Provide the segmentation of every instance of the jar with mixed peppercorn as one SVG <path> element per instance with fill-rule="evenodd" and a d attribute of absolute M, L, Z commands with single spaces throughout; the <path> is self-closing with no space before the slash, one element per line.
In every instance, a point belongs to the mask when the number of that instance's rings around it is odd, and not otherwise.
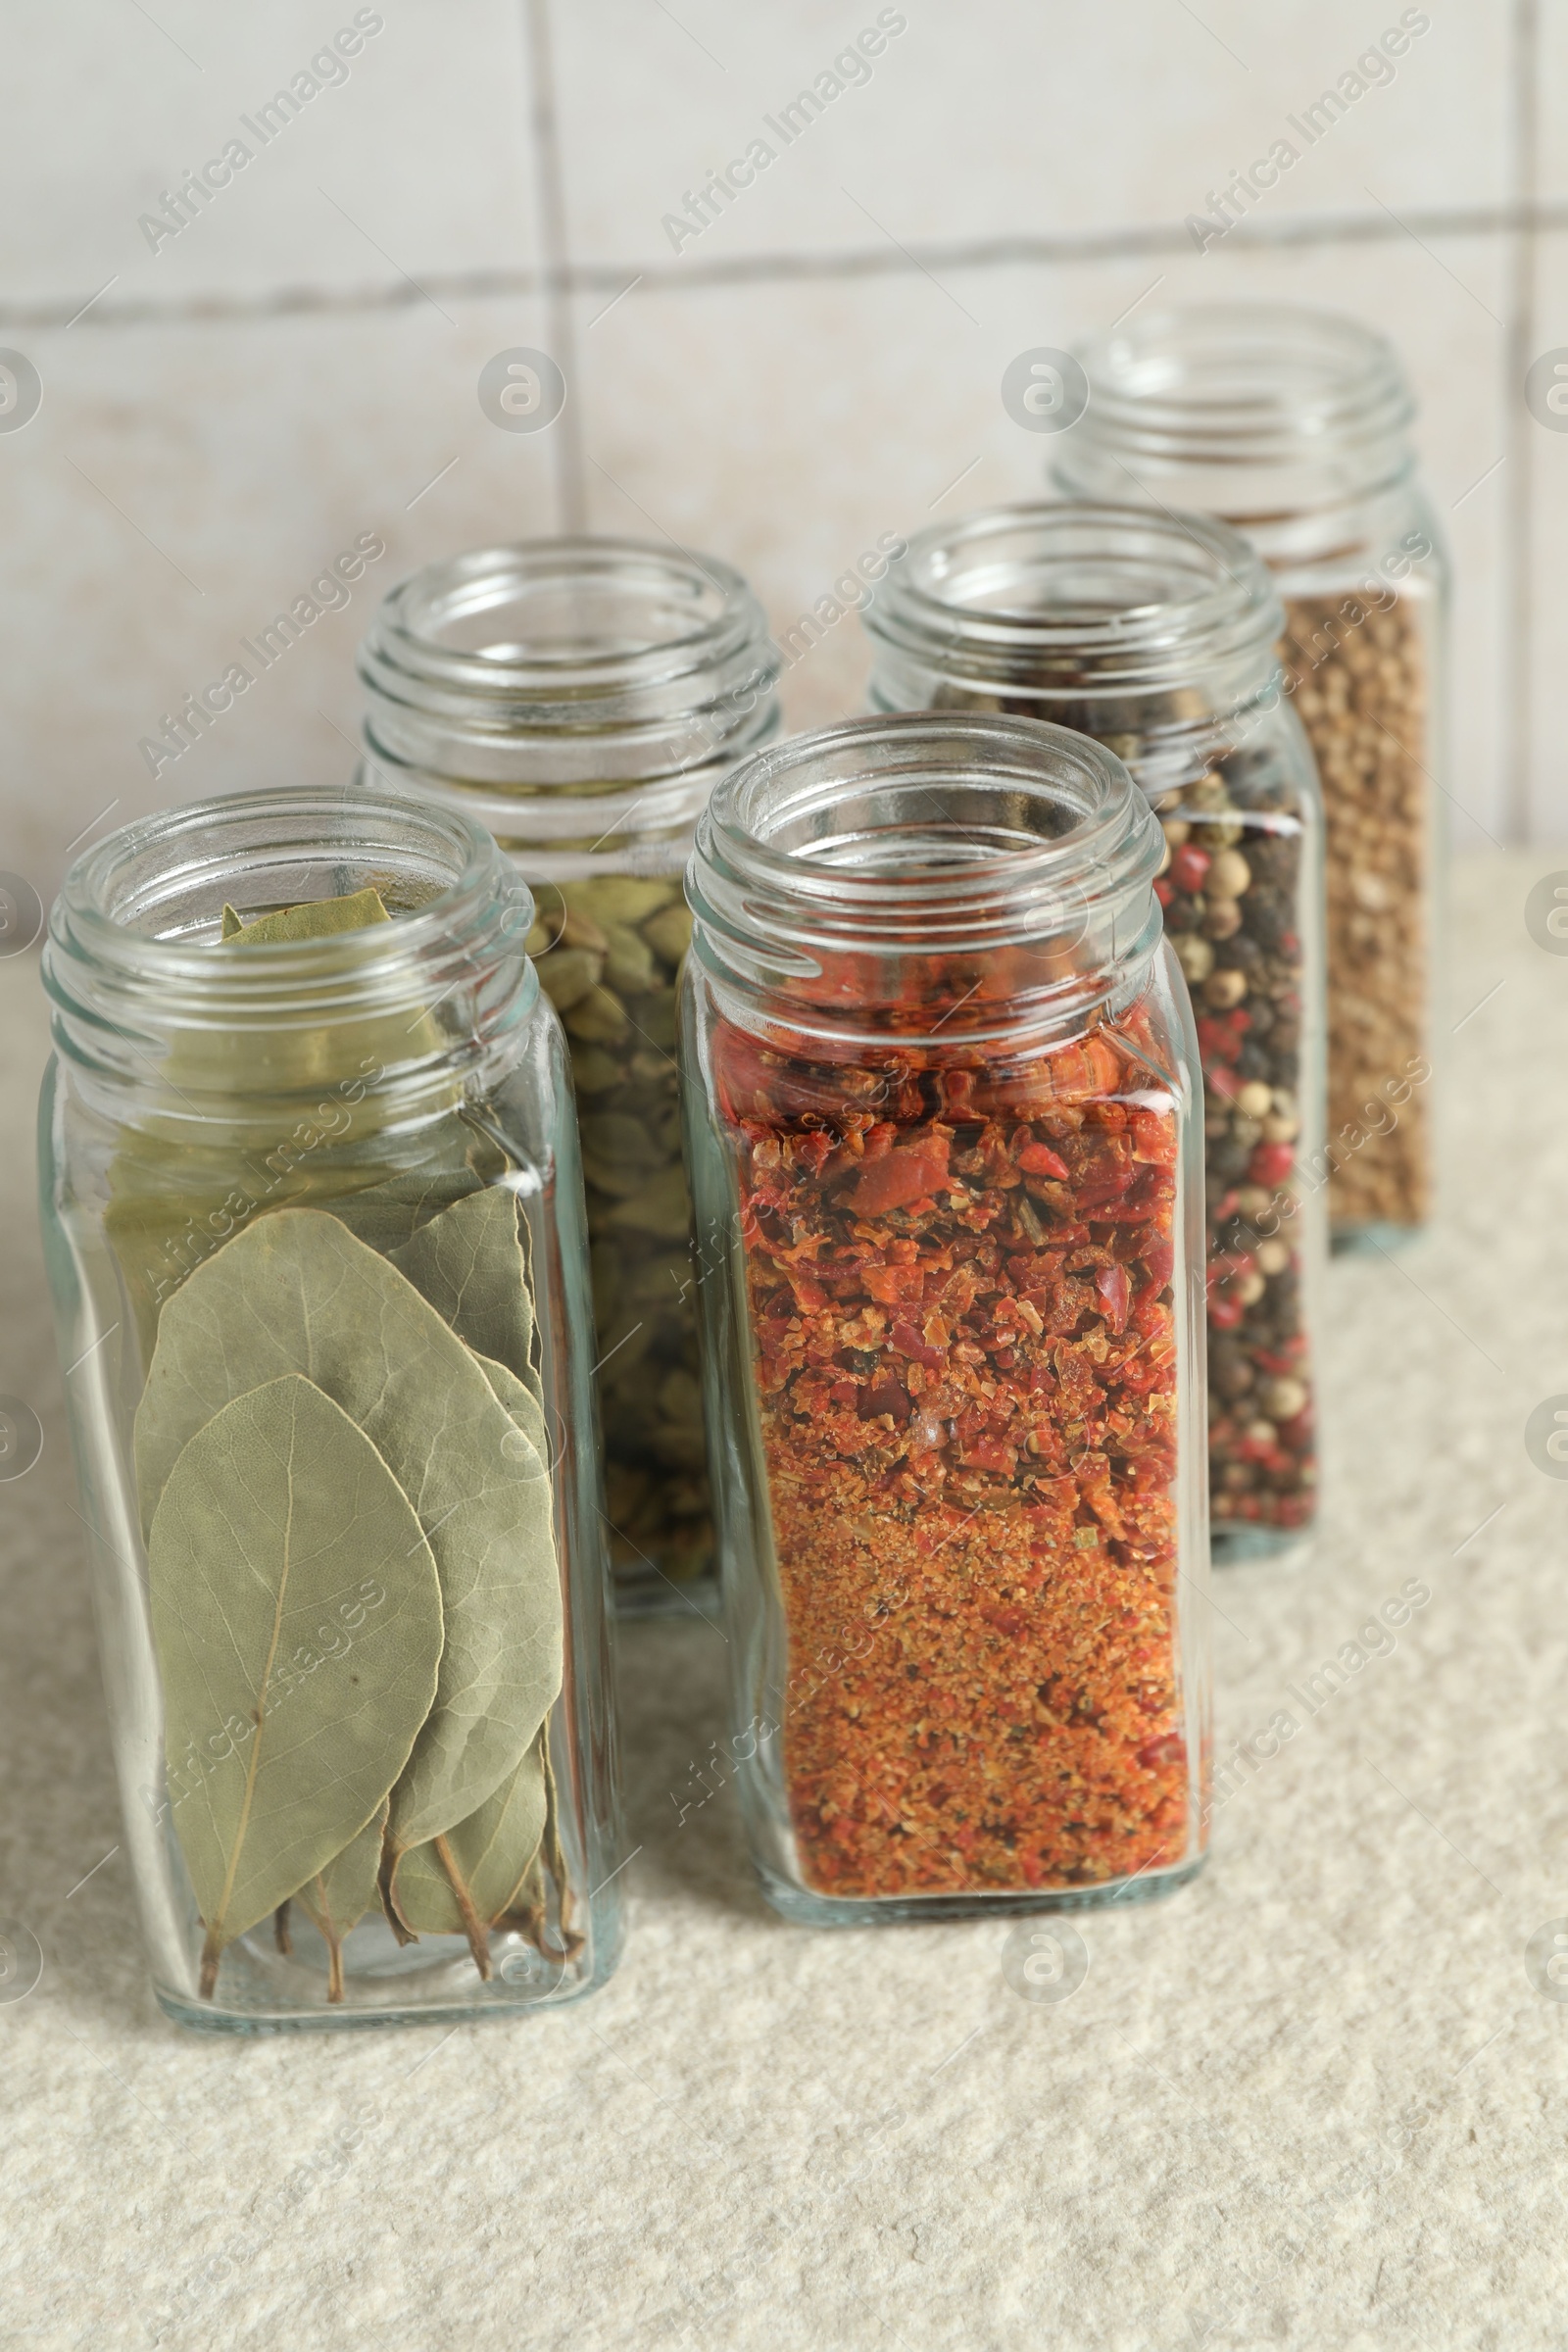
<path fill-rule="evenodd" d="M 1170 1889 L 1201 1864 L 1208 1714 L 1199 1079 L 1186 994 L 1152 887 L 1164 851 L 1157 822 L 1119 760 L 1084 737 L 1028 719 L 948 713 L 850 722 L 760 754 L 714 793 L 687 879 L 696 920 L 681 1015 L 688 1149 L 699 1226 L 726 1242 L 702 1292 L 707 1417 L 735 1690 L 735 1751 L 754 1856 L 769 1898 L 790 1917 L 825 1925 L 1074 1904 Z"/>
<path fill-rule="evenodd" d="M 1312 1523 L 1316 1487 L 1311 1323 L 1324 1242 L 1321 806 L 1309 748 L 1282 690 L 1274 647 L 1284 616 L 1266 571 L 1243 540 L 1219 522 L 1123 507 L 1068 503 L 998 508 L 915 536 L 863 613 L 876 649 L 871 697 L 879 710 L 924 707 L 1000 710 L 1048 718 L 1097 737 L 1124 759 L 1160 816 L 1167 849 L 1155 890 L 1194 999 L 1204 1077 L 1210 1417 L 1210 1517 L 1217 1558 L 1281 1550 Z"/>
<path fill-rule="evenodd" d="M 1242 531 L 1271 570 L 1283 600 L 1286 689 L 1305 726 L 1320 773 L 1326 818 L 1329 1196 L 1335 1245 L 1371 1247 L 1405 1239 L 1429 1219 L 1434 1162 L 1430 1081 L 1440 944 L 1447 564 L 1436 514 L 1420 481 L 1409 432 L 1415 407 L 1397 357 L 1384 337 L 1351 318 L 1294 305 L 1210 305 L 1139 316 L 1081 353 L 1092 391 L 1086 415 L 1057 443 L 1054 482 L 1070 494 L 1217 514 Z"/>
<path fill-rule="evenodd" d="M 361 653 L 360 670 L 368 696 L 362 779 L 414 789 L 477 818 L 495 833 L 532 887 L 538 915 L 527 945 L 567 1034 L 577 1100 L 590 1236 L 612 1573 L 622 1608 L 685 1608 L 710 1563 L 711 1536 L 699 1388 L 689 1200 L 681 1158 L 676 1045 L 676 983 L 691 927 L 680 885 L 698 815 L 718 778 L 778 730 L 777 656 L 761 609 L 741 576 L 721 562 L 627 541 L 588 538 L 492 547 L 424 568 L 390 592 Z"/>

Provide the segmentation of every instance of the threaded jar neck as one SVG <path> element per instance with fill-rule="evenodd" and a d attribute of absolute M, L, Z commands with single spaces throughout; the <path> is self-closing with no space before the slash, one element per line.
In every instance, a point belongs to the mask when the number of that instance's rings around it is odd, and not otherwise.
<path fill-rule="evenodd" d="M 1054 480 L 1065 491 L 1093 498 L 1163 502 L 1221 515 L 1260 543 L 1268 526 L 1289 515 L 1338 510 L 1398 487 L 1414 467 L 1408 433 L 1415 408 L 1396 355 L 1387 340 L 1348 317 L 1294 305 L 1222 304 L 1151 312 L 1082 347 L 1078 355 L 1089 382 L 1089 406 L 1056 454 Z"/>
<path fill-rule="evenodd" d="M 1267 571 L 1244 540 L 1226 525 L 1202 518 L 1087 501 L 994 508 L 919 534 L 880 585 L 862 619 L 876 651 L 870 697 L 877 710 L 937 708 L 1002 709 L 1050 720 L 1114 743 L 1145 787 L 1163 789 L 1203 767 L 1220 744 L 1246 728 L 1250 712 L 1277 702 L 1280 676 L 1274 649 L 1286 619 Z"/>
<path fill-rule="evenodd" d="M 1076 1034 L 1105 1003 L 1131 997 L 1142 986 L 1161 933 L 1152 882 L 1163 850 L 1158 825 L 1120 760 L 1082 736 L 1032 719 L 914 712 L 847 723 L 791 740 L 751 760 L 716 791 L 701 824 L 686 886 L 695 918 L 692 954 L 730 1017 L 817 1041 L 829 1053 L 874 1042 L 971 1057 L 990 1042 L 1013 1052 L 1024 1038 Z"/>
<path fill-rule="evenodd" d="M 775 684 L 781 663 L 760 606 L 741 575 L 725 564 L 633 541 L 584 537 L 485 548 L 418 571 L 388 594 L 360 652 L 359 671 L 368 699 L 364 730 L 367 777 L 398 780 L 487 824 L 538 876 L 561 879 L 640 864 L 652 871 L 680 870 L 694 823 L 717 776 L 778 730 Z"/>
<path fill-rule="evenodd" d="M 509 1038 L 537 1002 L 537 980 L 522 947 L 534 914 L 530 892 L 488 835 L 467 817 L 392 794 L 278 790 L 238 795 L 159 813 L 114 832 L 71 867 L 53 910 L 42 963 L 56 1048 L 117 1116 L 135 1115 L 134 1098 L 166 1122 L 226 1124 L 249 1108 L 317 1095 L 327 1075 L 382 1095 L 401 1116 L 451 1104 L 456 1087 L 507 1062 Z M 223 905 L 245 916 L 373 887 L 394 918 L 307 943 L 220 945 Z"/>

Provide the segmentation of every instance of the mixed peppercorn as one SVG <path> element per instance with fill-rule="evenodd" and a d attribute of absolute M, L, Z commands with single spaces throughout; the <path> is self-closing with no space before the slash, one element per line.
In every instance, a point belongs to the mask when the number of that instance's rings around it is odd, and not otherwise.
<path fill-rule="evenodd" d="M 1210 1508 L 1215 1534 L 1301 1530 L 1311 1519 L 1315 1496 L 1316 1451 L 1302 1284 L 1302 1237 L 1297 1191 L 1303 952 L 1296 927 L 1303 840 L 1289 789 L 1247 771 L 1247 754 L 1159 802 L 1168 862 L 1156 886 L 1168 931 L 1192 991 L 1205 1086 L 1205 1189 L 1210 1396 Z"/>
<path fill-rule="evenodd" d="M 1022 1063 L 892 1041 L 875 1061 L 812 1062 L 721 1024 L 713 1048 L 717 1097 L 737 1169 L 759 1405 L 787 1647 L 782 1767 L 804 1881 L 823 1894 L 869 1897 L 1089 1886 L 1186 1859 L 1193 1791 L 1177 1662 L 1177 1351 L 1173 1296 L 1178 1119 L 1138 1014 Z"/>

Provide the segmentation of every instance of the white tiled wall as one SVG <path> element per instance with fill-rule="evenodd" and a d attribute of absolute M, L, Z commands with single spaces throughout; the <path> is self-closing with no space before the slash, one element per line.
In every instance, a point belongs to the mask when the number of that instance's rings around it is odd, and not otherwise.
<path fill-rule="evenodd" d="M 748 191 L 694 242 L 678 240 L 683 261 L 794 251 L 820 257 L 863 249 L 881 235 L 905 243 L 957 243 L 1013 234 L 1076 235 L 1181 221 L 1231 170 L 1261 154 L 1401 16 L 1398 0 L 1206 0 L 1197 14 L 1177 0 L 987 0 L 983 10 L 952 1 L 795 0 L 769 8 L 692 0 L 673 15 L 647 0 L 574 0 L 560 11 L 559 94 L 567 151 L 574 259 L 636 262 L 671 254 L 662 217 L 758 136 L 777 151 Z M 1396 209 L 1502 203 L 1506 199 L 1507 11 L 1440 0 L 1428 24 L 1332 128 L 1281 180 L 1278 211 L 1323 219 L 1370 210 L 1369 188 Z M 821 110 L 786 149 L 777 126 L 804 89 Z M 885 44 L 872 60 L 854 56 L 863 33 Z"/>
<path fill-rule="evenodd" d="M 0 84 L 12 95 L 0 164 L 0 346 L 24 353 L 44 380 L 38 416 L 0 438 L 0 865 L 52 892 L 75 835 L 163 802 L 260 781 L 344 777 L 358 711 L 351 657 L 372 598 L 416 564 L 487 538 L 590 526 L 678 539 L 739 562 L 784 631 L 878 535 L 1041 485 L 1044 444 L 1008 422 L 997 384 L 1016 351 L 1103 327 L 1133 305 L 1254 291 L 1339 305 L 1396 335 L 1422 400 L 1421 448 L 1456 555 L 1456 837 L 1568 839 L 1568 672 L 1554 642 L 1568 615 L 1559 547 L 1568 524 L 1568 440 L 1530 417 L 1520 388 L 1530 359 L 1568 340 L 1568 0 L 1430 0 L 1419 10 L 1362 0 L 277 0 L 240 11 L 218 0 L 72 0 L 68 11 L 0 0 Z M 137 742 L 362 531 L 386 542 L 346 608 L 326 612 L 184 758 L 151 774 Z M 555 350 L 571 385 L 567 416 L 538 437 L 498 432 L 475 397 L 483 362 L 517 343 Z M 787 673 L 789 711 L 802 724 L 858 705 L 866 664 L 853 614 Z M 1243 225 L 1200 255 L 1182 225 L 1214 186 L 1285 136 L 1303 152 Z M 138 218 L 237 135 L 254 151 L 203 212 L 152 250 Z M 1426 26 L 1310 148 L 1289 127 L 1400 19 Z M 758 138 L 775 152 L 720 217 L 673 240 L 663 217 Z M 299 110 L 264 145 L 242 122 L 289 87 Z M 805 89 L 821 107 L 788 142 L 776 125 Z"/>

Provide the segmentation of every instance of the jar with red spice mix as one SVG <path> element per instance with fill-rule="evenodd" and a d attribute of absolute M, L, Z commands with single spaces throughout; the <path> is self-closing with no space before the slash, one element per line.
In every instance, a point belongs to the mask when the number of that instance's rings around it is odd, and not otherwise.
<path fill-rule="evenodd" d="M 1064 503 L 1000 507 L 915 536 L 863 616 L 876 650 L 871 698 L 880 710 L 932 707 L 1033 714 L 1092 734 L 1123 758 L 1161 818 L 1167 851 L 1155 890 L 1194 1000 L 1205 1089 L 1205 1248 L 1209 1320 L 1210 1517 L 1216 1558 L 1247 1556 L 1296 1545 L 1314 1521 L 1317 1477 L 1312 1334 L 1325 1241 L 1322 818 L 1316 770 L 1274 655 L 1284 616 L 1268 573 L 1244 541 L 1218 521 L 1115 506 Z"/>
<path fill-rule="evenodd" d="M 744 1811 L 763 1889 L 787 1917 L 824 1925 L 1072 1905 L 1170 1889 L 1202 1862 L 1208 1706 L 1200 1078 L 1187 996 L 1152 887 L 1165 848 L 1148 802 L 1114 755 L 1080 735 L 1027 719 L 944 712 L 845 723 L 760 753 L 716 789 L 687 879 L 695 922 L 681 1012 L 688 1162 L 710 1268 L 700 1288 L 707 1409 Z"/>

